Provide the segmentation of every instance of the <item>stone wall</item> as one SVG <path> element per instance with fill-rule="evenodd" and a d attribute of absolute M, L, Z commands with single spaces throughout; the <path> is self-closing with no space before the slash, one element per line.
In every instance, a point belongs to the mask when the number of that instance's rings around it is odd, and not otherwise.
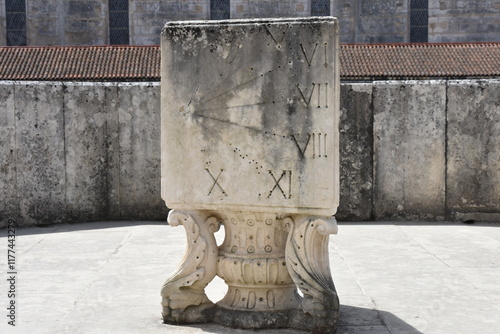
<path fill-rule="evenodd" d="M 32 1 L 26 0 L 27 40 L 28 45 L 91 45 L 108 44 L 109 40 L 108 25 L 108 0 L 48 0 Z"/>
<path fill-rule="evenodd" d="M 24 225 L 121 219 L 164 220 L 168 211 L 160 196 L 160 83 L 94 83 L 8 82 L 0 82 L 0 215 L 0 227 L 9 217 Z M 469 220 L 500 221 L 500 115 L 500 80 L 463 80 L 459 81 L 384 81 L 369 83 L 342 83 L 341 88 L 341 121 L 340 126 L 341 174 L 340 205 L 337 216 L 338 220 Z"/>
<path fill-rule="evenodd" d="M 339 0 L 333 2 L 332 15 L 338 18 L 341 31 L 341 43 L 400 43 L 409 41 L 409 0 Z"/>
<path fill-rule="evenodd" d="M 409 20 L 410 10 L 410 0 L 339 0 L 333 2 L 332 15 L 338 17 L 341 30 L 341 42 L 346 43 L 401 43 L 410 41 L 410 24 Z M 466 1 L 444 0 L 428 0 L 428 14 L 429 18 L 428 29 L 428 42 L 495 42 L 500 41 L 500 0 L 478 0 Z"/>
<path fill-rule="evenodd" d="M 496 0 L 477 0 L 459 1 L 429 0 L 429 42 L 485 42 L 500 41 L 500 1 Z"/>
<path fill-rule="evenodd" d="M 192 0 L 188 1 L 176 0 L 129 0 L 130 45 L 153 45 L 160 44 L 160 36 L 161 30 L 167 21 L 180 20 L 204 20 L 209 19 L 210 15 L 209 11 L 210 7 L 209 2 L 205 0 Z"/>
<path fill-rule="evenodd" d="M 159 84 L 54 83 L 50 82 L 0 82 L 0 129 L 3 134 L 0 138 L 0 221 L 11 218 L 24 225 L 102 220 L 139 219 L 158 220 L 165 219 L 167 210 L 160 196 L 160 148 L 159 131 L 160 113 Z"/>
<path fill-rule="evenodd" d="M 373 140 L 374 172 L 373 207 L 375 217 L 387 219 L 417 219 L 444 220 L 445 214 L 446 120 L 446 82 L 441 81 L 419 82 L 387 82 L 383 84 L 375 84 L 373 88 Z"/>
<path fill-rule="evenodd" d="M 453 219 L 461 220 L 476 219 L 500 221 L 499 209 L 500 203 L 500 81 L 489 81 L 469 82 L 453 81 L 448 84 L 447 117 L 447 172 L 446 204 L 447 216 Z"/>
<path fill-rule="evenodd" d="M 232 0 L 230 3 L 231 9 L 230 7 L 231 18 L 257 18 L 280 17 L 309 17 L 311 12 L 310 5 L 310 0 L 287 0 L 283 1 L 279 0 L 258 0 L 254 1 L 242 0 Z"/>

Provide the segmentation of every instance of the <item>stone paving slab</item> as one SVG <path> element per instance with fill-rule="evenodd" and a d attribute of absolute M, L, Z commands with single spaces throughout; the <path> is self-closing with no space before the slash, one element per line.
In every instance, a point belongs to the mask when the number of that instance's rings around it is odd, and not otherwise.
<path fill-rule="evenodd" d="M 104 222 L 24 228 L 16 230 L 16 327 L 8 325 L 7 229 L 0 230 L 0 333 L 255 333 L 286 333 L 297 334 L 305 332 L 290 329 L 254 331 L 232 329 L 213 324 L 174 326 L 161 324 L 160 288 L 168 276 L 174 271 L 184 255 L 186 237 L 183 227 L 173 228 L 164 223 L 138 222 Z M 379 222 L 375 223 L 339 223 L 339 234 L 330 238 L 330 262 L 341 305 L 341 317 L 338 334 L 455 333 L 498 333 L 500 320 L 500 223 L 478 224 L 412 222 L 408 223 Z M 221 299 L 226 291 L 225 283 L 217 279 L 206 288 L 209 298 L 214 301 Z M 223 230 L 216 234 L 220 243 L 223 237 Z"/>

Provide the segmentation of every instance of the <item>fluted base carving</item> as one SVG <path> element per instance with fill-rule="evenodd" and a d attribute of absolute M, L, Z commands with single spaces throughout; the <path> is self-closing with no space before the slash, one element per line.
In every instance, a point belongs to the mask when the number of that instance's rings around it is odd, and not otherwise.
<path fill-rule="evenodd" d="M 232 212 L 212 213 L 201 211 L 181 212 L 171 211 L 168 222 L 172 225 L 182 225 L 186 228 L 188 247 L 185 258 L 179 269 L 164 285 L 162 292 L 164 322 L 177 324 L 203 322 L 215 322 L 228 327 L 257 329 L 266 328 L 293 328 L 307 330 L 317 333 L 334 333 L 337 327 L 339 303 L 330 272 L 328 254 L 328 235 L 337 232 L 336 219 L 329 217 L 313 217 L 297 215 L 282 217 L 272 214 Z M 216 274 L 229 286 L 225 297 L 215 305 L 206 297 L 204 289 Z M 225 226 L 225 238 L 223 244 L 217 248 L 213 233 L 218 229 L 220 222 Z"/>

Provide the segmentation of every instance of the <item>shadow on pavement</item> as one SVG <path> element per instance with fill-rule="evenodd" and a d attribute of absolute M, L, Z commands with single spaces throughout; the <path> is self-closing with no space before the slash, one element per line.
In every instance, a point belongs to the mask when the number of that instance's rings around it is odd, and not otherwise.
<path fill-rule="evenodd" d="M 126 227 L 148 225 L 168 225 L 165 217 L 165 221 L 108 221 L 90 222 L 80 223 L 58 224 L 47 225 L 27 226 L 16 226 L 17 234 L 20 235 L 30 235 L 50 233 L 55 233 L 79 231 L 105 229 Z M 0 237 L 3 234 L 7 235 L 7 228 L 0 228 Z"/>
<path fill-rule="evenodd" d="M 392 313 L 368 308 L 357 307 L 345 305 L 341 305 L 339 325 L 336 334 L 391 334 L 395 333 L 402 334 L 424 334 L 413 327 Z M 248 330 L 229 328 L 214 324 L 196 324 L 180 327 L 187 327 L 196 328 L 208 333 L 237 333 L 282 334 L 299 334 L 308 333 L 303 331 L 290 329 Z"/>

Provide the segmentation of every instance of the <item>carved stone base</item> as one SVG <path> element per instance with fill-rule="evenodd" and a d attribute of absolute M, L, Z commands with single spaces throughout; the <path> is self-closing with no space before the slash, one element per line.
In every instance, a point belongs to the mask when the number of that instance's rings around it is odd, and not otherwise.
<path fill-rule="evenodd" d="M 203 211 L 179 212 L 171 211 L 168 220 L 171 225 L 185 225 L 189 245 L 185 258 L 179 269 L 164 285 L 162 292 L 163 317 L 165 322 L 175 324 L 203 322 L 215 322 L 228 327 L 257 329 L 270 328 L 295 328 L 321 333 L 334 333 L 337 327 L 339 303 L 330 272 L 328 256 L 328 235 L 337 232 L 335 219 L 326 217 L 312 217 L 299 215 L 280 217 L 274 214 L 231 212 L 215 213 Z M 204 289 L 217 273 L 229 286 L 226 296 L 215 305 L 206 297 Z M 213 235 L 221 222 L 225 228 L 225 240 L 218 249 Z M 299 294 L 297 288 L 302 292 L 303 298 Z"/>
<path fill-rule="evenodd" d="M 216 274 L 217 246 L 214 234 L 219 228 L 220 224 L 218 219 L 209 213 L 203 211 L 179 212 L 173 210 L 169 213 L 168 222 L 171 226 L 183 225 L 186 229 L 187 241 L 187 249 L 184 259 L 179 268 L 164 284 L 161 291 L 163 311 L 162 315 L 165 323 L 179 324 L 186 323 L 209 322 L 212 317 L 209 311 L 214 305 L 205 294 L 205 287 L 212 281 Z"/>
<path fill-rule="evenodd" d="M 318 319 L 308 314 L 304 313 L 301 309 L 296 309 L 264 312 L 252 311 L 254 312 L 242 311 L 236 311 L 219 307 L 215 307 L 213 322 L 217 323 L 223 326 L 244 329 L 269 329 L 290 328 L 326 334 L 335 332 L 338 326 L 338 314 L 328 318 Z"/>

